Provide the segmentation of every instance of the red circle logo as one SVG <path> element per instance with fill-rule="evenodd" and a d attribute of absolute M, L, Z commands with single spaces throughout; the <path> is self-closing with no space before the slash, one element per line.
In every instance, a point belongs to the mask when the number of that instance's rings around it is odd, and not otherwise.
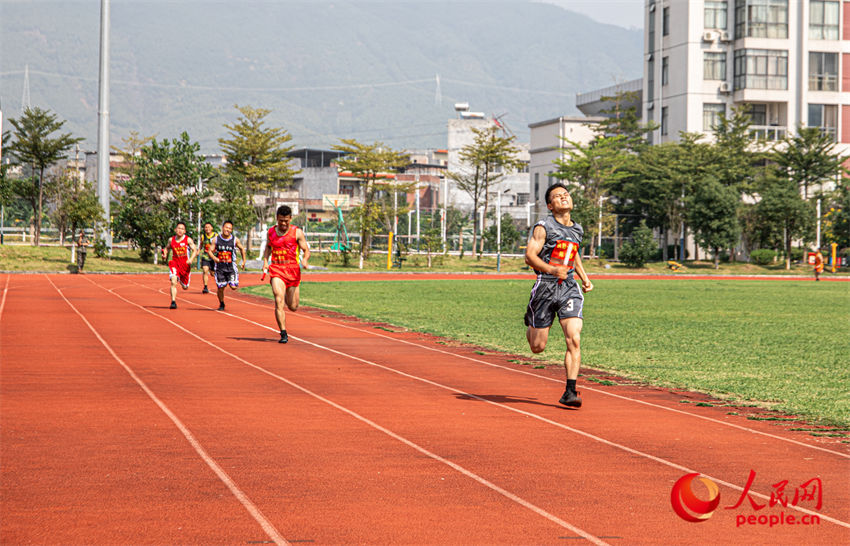
<path fill-rule="evenodd" d="M 675 483 L 671 492 L 671 501 L 674 511 L 683 519 L 690 522 L 701 522 L 710 518 L 720 501 L 719 489 L 714 482 L 698 473 L 692 473 L 684 476 Z M 708 488 L 709 499 L 704 501 L 697 497 L 692 488 L 692 483 L 695 478 L 701 481 Z"/>

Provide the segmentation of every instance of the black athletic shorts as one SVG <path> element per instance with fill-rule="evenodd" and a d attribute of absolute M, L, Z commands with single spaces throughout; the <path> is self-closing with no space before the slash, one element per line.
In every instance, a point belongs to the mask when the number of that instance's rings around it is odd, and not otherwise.
<path fill-rule="evenodd" d="M 538 279 L 532 289 L 524 319 L 525 325 L 537 328 L 547 328 L 551 326 L 556 314 L 560 319 L 571 318 L 583 318 L 582 312 L 583 306 L 583 293 L 574 279 L 566 280 L 559 284 L 556 280 L 546 280 Z"/>
<path fill-rule="evenodd" d="M 211 260 L 205 259 L 201 259 L 201 267 L 203 268 L 204 266 L 208 267 L 210 271 L 213 271 L 215 267 L 215 262 Z"/>
<path fill-rule="evenodd" d="M 222 288 L 230 285 L 234 287 L 238 287 L 239 283 L 238 269 L 233 265 L 224 265 L 220 263 L 216 265 L 216 268 L 214 274 L 217 287 Z"/>

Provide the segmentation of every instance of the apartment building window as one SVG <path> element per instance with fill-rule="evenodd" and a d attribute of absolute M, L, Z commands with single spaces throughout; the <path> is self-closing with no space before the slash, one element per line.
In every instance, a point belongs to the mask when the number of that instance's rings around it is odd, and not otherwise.
<path fill-rule="evenodd" d="M 833 1 L 811 0 L 809 14 L 809 38 L 815 40 L 839 40 L 839 1 Z"/>
<path fill-rule="evenodd" d="M 808 104 L 808 127 L 819 127 L 821 131 L 829 135 L 835 140 L 837 135 L 838 105 L 814 104 Z"/>
<path fill-rule="evenodd" d="M 669 66 L 669 57 L 662 57 L 662 76 L 661 74 L 662 81 L 662 86 L 666 85 L 668 84 Z"/>
<path fill-rule="evenodd" d="M 650 59 L 647 63 L 647 101 L 654 101 L 654 59 L 650 58 Z"/>
<path fill-rule="evenodd" d="M 747 113 L 750 118 L 751 126 L 763 126 L 767 125 L 767 106 L 764 104 L 750 104 L 747 110 Z"/>
<path fill-rule="evenodd" d="M 755 37 L 784 39 L 788 37 L 788 0 L 735 0 L 735 38 Z"/>
<path fill-rule="evenodd" d="M 727 1 L 705 1 L 704 6 L 704 29 L 718 29 L 722 30 L 727 29 Z"/>
<path fill-rule="evenodd" d="M 705 103 L 703 106 L 703 131 L 708 132 L 714 131 L 720 120 L 721 115 L 725 116 L 726 110 L 725 104 Z"/>
<path fill-rule="evenodd" d="M 735 51 L 734 64 L 734 89 L 764 89 L 783 90 L 788 88 L 788 52 L 784 50 L 768 50 L 744 49 Z"/>
<path fill-rule="evenodd" d="M 665 36 L 669 35 L 669 24 L 670 20 L 669 11 L 669 7 L 665 7 L 662 11 L 662 35 Z"/>
<path fill-rule="evenodd" d="M 704 80 L 726 80 L 726 53 L 722 52 L 704 52 Z"/>
<path fill-rule="evenodd" d="M 668 107 L 662 107 L 661 114 L 661 135 L 668 135 Z"/>
<path fill-rule="evenodd" d="M 527 193 L 517 193 L 517 198 L 516 205 L 518 206 L 522 206 L 526 205 L 529 201 L 529 194 Z"/>
<path fill-rule="evenodd" d="M 655 18 L 656 14 L 655 11 L 650 11 L 648 19 L 648 53 L 652 53 L 655 49 Z"/>
<path fill-rule="evenodd" d="M 809 90 L 824 91 L 838 91 L 838 53 L 813 52 L 809 52 Z"/>

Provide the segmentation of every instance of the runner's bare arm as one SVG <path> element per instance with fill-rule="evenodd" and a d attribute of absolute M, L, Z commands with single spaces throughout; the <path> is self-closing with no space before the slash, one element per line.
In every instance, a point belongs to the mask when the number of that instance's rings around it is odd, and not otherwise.
<path fill-rule="evenodd" d="M 263 273 L 264 276 L 268 272 L 269 266 L 268 261 L 271 254 L 271 244 L 267 242 L 264 251 L 262 258 L 263 263 L 262 267 Z"/>
<path fill-rule="evenodd" d="M 188 260 L 189 265 L 191 266 L 198 254 L 198 248 L 195 244 L 191 238 L 188 238 L 188 246 L 189 246 L 191 250 L 191 254 Z"/>
<path fill-rule="evenodd" d="M 235 240 L 235 246 L 239 249 L 241 253 L 242 261 L 241 268 L 245 270 L 246 260 L 246 251 L 240 240 L 237 237 Z"/>
<path fill-rule="evenodd" d="M 593 289 L 593 285 L 586 273 L 584 268 L 581 259 L 580 253 L 577 253 L 575 259 L 575 267 L 576 273 L 582 281 L 582 288 L 585 293 L 590 291 Z"/>
<path fill-rule="evenodd" d="M 309 245 L 306 240 L 303 230 L 299 228 L 296 232 L 296 240 L 303 253 L 301 261 L 302 266 L 306 269 L 309 269 L 309 264 L 310 252 Z"/>
<path fill-rule="evenodd" d="M 538 255 L 543 248 L 545 242 L 546 232 L 545 227 L 539 225 L 534 228 L 531 236 L 528 241 L 525 253 L 525 260 L 526 264 L 536 271 L 550 274 L 557 277 L 562 280 L 567 278 L 568 270 L 567 266 L 556 266 L 545 263 Z"/>
<path fill-rule="evenodd" d="M 163 262 L 167 264 L 168 259 L 170 256 L 171 250 L 170 243 L 169 241 L 161 250 L 161 254 L 163 261 Z"/>

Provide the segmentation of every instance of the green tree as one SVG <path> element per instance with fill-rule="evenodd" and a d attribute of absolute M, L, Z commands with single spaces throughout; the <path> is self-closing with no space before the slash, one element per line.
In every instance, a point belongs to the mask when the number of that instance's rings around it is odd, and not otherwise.
<path fill-rule="evenodd" d="M 197 189 L 199 179 L 210 179 L 214 169 L 199 155 L 200 145 L 192 142 L 185 131 L 179 138 L 172 139 L 152 140 L 150 145 L 143 147 L 140 155 L 137 159 L 137 171 L 125 184 L 125 192 L 115 214 L 114 227 L 116 233 L 139 246 L 141 258 L 146 261 L 150 259 L 157 244 L 162 244 L 171 232 L 176 221 L 185 221 L 191 234 L 192 227 L 189 216 L 197 213 L 201 205 L 212 193 L 206 186 L 200 193 Z"/>
<path fill-rule="evenodd" d="M 770 176 L 765 178 L 761 185 L 760 200 L 756 205 L 757 220 L 761 226 L 766 238 L 782 241 L 783 248 L 786 258 L 786 269 L 790 269 L 791 255 L 791 244 L 794 239 L 810 239 L 815 216 L 815 212 L 813 206 L 802 198 L 797 182 L 782 176 Z"/>
<path fill-rule="evenodd" d="M 64 215 L 71 230 L 72 238 L 76 239 L 76 232 L 88 228 L 92 228 L 97 224 L 103 222 L 105 213 L 100 203 L 93 185 L 89 182 L 84 182 L 80 184 L 75 184 L 71 193 L 62 205 Z"/>
<path fill-rule="evenodd" d="M 385 220 L 387 213 L 385 195 L 392 189 L 403 191 L 405 190 L 394 185 L 391 189 L 388 182 L 391 174 L 407 164 L 408 158 L 402 153 L 394 150 L 379 142 L 369 144 L 361 143 L 354 139 L 341 139 L 340 144 L 334 145 L 332 149 L 345 153 L 337 161 L 339 168 L 352 173 L 360 182 L 361 204 L 352 211 L 359 224 L 361 245 L 359 266 L 362 270 L 364 260 L 368 257 L 373 234 L 379 229 L 381 221 Z"/>
<path fill-rule="evenodd" d="M 826 210 L 824 217 L 823 228 L 824 240 L 829 243 L 836 243 L 842 248 L 850 247 L 850 178 L 845 177 L 839 183 L 834 192 L 832 192 L 827 201 Z"/>
<path fill-rule="evenodd" d="M 59 132 L 66 121 L 59 121 L 56 115 L 37 107 L 26 109 L 20 119 L 9 119 L 15 131 L 14 141 L 9 147 L 10 152 L 19 162 L 30 167 L 33 177 L 37 173 L 31 190 L 33 194 L 30 198 L 35 204 L 33 245 L 39 246 L 44 196 L 44 172 L 46 168 L 60 160 L 75 144 L 83 140 L 66 133 L 51 138 L 52 133 Z"/>
<path fill-rule="evenodd" d="M 645 148 L 626 165 L 626 175 L 610 191 L 615 197 L 617 212 L 633 218 L 644 218 L 649 227 L 660 230 L 666 242 L 668 232 L 679 233 L 685 221 L 684 196 L 690 193 L 694 181 L 714 172 L 716 166 L 710 145 L 700 142 L 701 135 L 690 133 L 681 133 L 679 141 L 666 143 Z M 662 258 L 667 261 L 667 244 L 662 246 Z"/>
<path fill-rule="evenodd" d="M 713 251 L 715 269 L 719 268 L 720 249 L 733 247 L 738 241 L 740 234 L 740 227 L 737 216 L 737 207 L 739 200 L 739 194 L 736 189 L 724 185 L 712 176 L 706 176 L 694 184 L 692 191 L 686 198 L 687 214 L 688 223 L 692 228 L 700 245 Z"/>
<path fill-rule="evenodd" d="M 501 219 L 501 247 L 507 251 L 516 250 L 518 243 L 522 240 L 525 233 L 518 230 L 510 214 L 504 213 Z M 484 233 L 485 245 L 492 251 L 497 251 L 498 226 L 492 223 Z M 494 219 L 496 214 L 493 214 Z"/>
<path fill-rule="evenodd" d="M 611 187 L 615 187 L 628 173 L 625 167 L 631 158 L 624 149 L 625 136 L 598 136 L 587 145 L 567 140 L 571 147 L 566 150 L 567 158 L 554 160 L 558 169 L 554 176 L 564 181 L 570 191 L 574 204 L 574 209 L 571 218 L 583 226 L 590 245 L 590 254 L 595 255 L 599 216 L 603 211 L 603 201 Z"/>
<path fill-rule="evenodd" d="M 57 228 L 59 236 L 60 245 L 65 245 L 65 234 L 69 226 L 66 203 L 69 199 L 73 199 L 74 195 L 74 191 L 80 180 L 67 172 L 60 175 L 49 179 L 45 186 L 45 192 L 49 201 L 53 204 L 53 208 L 49 214 L 53 226 Z"/>
<path fill-rule="evenodd" d="M 289 144 L 292 138 L 284 128 L 265 128 L 265 119 L 272 110 L 234 105 L 241 115 L 234 124 L 224 124 L 230 137 L 218 139 L 221 149 L 228 159 L 224 170 L 229 174 L 241 176 L 252 199 L 257 223 L 262 224 L 270 219 L 275 205 L 274 193 L 290 186 L 299 170 L 295 168 L 288 154 L 295 146 Z M 251 249 L 251 233 L 249 229 L 246 238 L 246 248 Z"/>
<path fill-rule="evenodd" d="M 715 153 L 717 170 L 714 174 L 719 182 L 725 186 L 733 187 L 740 192 L 751 192 L 757 177 L 756 165 L 763 159 L 763 154 L 753 149 L 753 140 L 749 131 L 751 119 L 747 112 L 748 107 L 744 105 L 734 108 L 730 117 L 721 113 L 717 124 L 714 128 L 715 143 L 713 148 Z"/>
<path fill-rule="evenodd" d="M 789 135 L 778 145 L 774 147 L 769 157 L 777 166 L 780 173 L 793 182 L 803 191 L 803 198 L 809 200 L 809 188 L 817 185 L 820 188 L 824 182 L 833 181 L 838 179 L 843 169 L 842 165 L 850 156 L 843 156 L 835 151 L 836 144 L 830 135 L 822 131 L 817 127 L 808 128 L 800 127 L 794 135 Z"/>
<path fill-rule="evenodd" d="M 632 232 L 632 240 L 623 244 L 620 253 L 620 259 L 629 267 L 639 268 L 643 266 L 657 250 L 657 245 L 652 235 L 652 231 L 647 225 L 645 221 L 641 220 L 640 225 Z"/>
<path fill-rule="evenodd" d="M 638 106 L 640 94 L 634 91 L 621 91 L 612 96 L 602 96 L 601 101 L 607 106 L 599 111 L 604 115 L 604 119 L 595 125 L 595 132 L 601 136 L 623 136 L 621 143 L 626 151 L 637 152 L 646 149 L 649 145 L 646 138 L 647 134 L 658 128 L 658 124 L 650 120 L 648 123 L 643 123 L 638 112 Z"/>
<path fill-rule="evenodd" d="M 454 233 L 458 233 L 458 249 L 460 252 L 460 259 L 462 259 L 464 254 L 463 241 L 463 234 L 470 221 L 470 217 L 468 213 L 463 210 L 450 205 L 446 212 L 447 237 Z"/>
<path fill-rule="evenodd" d="M 517 156 L 521 150 L 515 145 L 515 137 L 502 135 L 498 126 L 492 125 L 482 128 L 473 128 L 473 142 L 460 150 L 459 157 L 464 166 L 462 170 L 448 174 L 458 187 L 473 199 L 473 250 L 477 249 L 478 233 L 478 212 L 479 204 L 483 199 L 484 205 L 483 216 L 487 218 L 488 202 L 488 195 L 490 188 L 507 174 L 523 165 Z M 479 251 L 483 251 L 483 238 Z"/>
<path fill-rule="evenodd" d="M 204 218 L 211 222 L 216 226 L 220 226 L 224 221 L 229 220 L 233 223 L 235 229 L 246 234 L 256 219 L 254 206 L 246 185 L 240 174 L 230 174 L 218 171 L 210 180 L 209 187 L 215 194 L 217 199 L 211 200 L 209 210 L 205 210 Z"/>

